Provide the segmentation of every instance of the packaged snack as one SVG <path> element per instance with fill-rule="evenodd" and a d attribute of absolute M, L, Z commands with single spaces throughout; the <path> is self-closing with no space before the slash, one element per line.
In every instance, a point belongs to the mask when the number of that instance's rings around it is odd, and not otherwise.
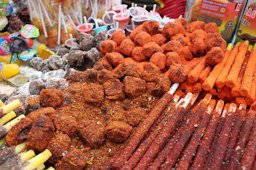
<path fill-rule="evenodd" d="M 0 55 L 8 55 L 10 53 L 10 49 L 8 41 L 3 38 L 0 38 Z"/>
<path fill-rule="evenodd" d="M 238 34 L 238 38 L 242 40 L 250 40 L 248 41 L 252 44 L 256 43 L 256 9 L 256 1 L 254 0 L 249 0 L 249 1 L 246 8 L 244 16 L 239 29 Z"/>
<path fill-rule="evenodd" d="M 10 16 L 13 12 L 13 6 L 11 4 L 7 3 L 0 3 L 0 16 Z"/>
<path fill-rule="evenodd" d="M 230 41 L 233 34 L 234 29 L 244 0 L 235 0 L 231 1 L 225 0 L 187 0 L 186 12 L 185 14 L 186 18 L 190 21 L 200 20 L 206 22 L 214 22 L 217 24 L 222 36 L 225 40 L 229 42 Z"/>

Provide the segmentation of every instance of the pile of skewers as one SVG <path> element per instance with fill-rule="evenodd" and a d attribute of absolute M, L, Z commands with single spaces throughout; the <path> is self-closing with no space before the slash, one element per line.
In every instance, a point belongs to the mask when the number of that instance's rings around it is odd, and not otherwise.
<path fill-rule="evenodd" d="M 3 147 L 0 151 L 0 169 L 5 170 L 11 169 L 18 170 L 34 170 L 34 169 L 38 170 L 42 170 L 46 169 L 44 164 L 51 156 L 51 154 L 49 150 L 45 150 L 39 154 L 37 156 L 33 150 L 25 150 L 26 148 L 26 144 L 24 143 L 18 144 L 20 145 L 9 147 Z M 46 170 L 53 170 L 55 169 L 51 167 Z"/>
<path fill-rule="evenodd" d="M 256 83 L 256 62 L 255 58 L 256 54 L 256 48 L 255 44 L 254 47 L 250 46 L 248 41 L 246 41 L 236 45 L 233 49 L 229 48 L 226 51 L 224 60 L 218 65 L 217 65 L 209 75 L 206 80 L 202 85 L 203 89 L 207 91 L 211 90 L 214 84 L 217 88 L 219 98 L 232 100 L 238 104 L 244 104 L 251 105 L 255 101 L 256 89 L 255 85 Z"/>
<path fill-rule="evenodd" d="M 255 159 L 256 153 L 255 149 L 256 143 L 256 138 L 255 103 L 247 112 L 246 105 L 242 104 L 238 106 L 233 103 L 226 103 L 222 100 L 217 101 L 213 99 L 211 94 L 207 94 L 201 101 L 195 104 L 199 94 L 188 93 L 185 97 L 180 99 L 180 95 L 174 94 L 178 86 L 177 84 L 173 84 L 169 92 L 164 95 L 155 105 L 150 112 L 148 117 L 142 122 L 121 150 L 115 154 L 108 162 L 104 168 L 109 169 L 170 169 L 174 168 L 179 169 L 238 169 L 256 169 Z"/>
<path fill-rule="evenodd" d="M 236 44 L 234 47 L 230 44 L 227 48 L 224 59 L 212 69 L 208 66 L 202 63 L 200 63 L 194 68 L 198 81 L 192 83 L 191 77 L 193 77 L 189 74 L 186 82 L 182 83 L 180 89 L 186 92 L 198 92 L 202 90 L 202 89 L 210 93 L 220 99 L 224 100 L 228 102 L 233 102 L 237 104 L 242 104 L 251 105 L 255 101 L 256 97 L 256 62 L 255 58 L 256 52 L 256 46 L 250 46 L 248 41 L 247 41 Z"/>
<path fill-rule="evenodd" d="M 0 169 L 3 170 L 11 169 L 15 170 L 19 169 L 24 170 L 41 170 L 45 169 L 45 165 L 44 164 L 51 156 L 52 155 L 50 151 L 46 149 L 38 155 L 37 156 L 33 150 L 26 150 L 26 144 L 25 142 L 18 145 L 17 146 L 7 147 L 4 137 L 11 128 L 21 120 L 26 117 L 24 116 L 26 115 L 20 115 L 16 118 L 17 114 L 13 111 L 22 105 L 21 104 L 19 100 L 15 100 L 6 105 L 1 101 L 0 102 L 0 138 L 2 138 L 0 141 Z M 47 170 L 53 170 L 52 166 Z"/>

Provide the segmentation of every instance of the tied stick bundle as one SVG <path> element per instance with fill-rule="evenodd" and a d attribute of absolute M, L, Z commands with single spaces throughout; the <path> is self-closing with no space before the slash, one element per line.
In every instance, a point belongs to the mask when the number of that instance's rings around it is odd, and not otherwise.
<path fill-rule="evenodd" d="M 131 152 L 126 152 L 125 155 L 116 160 L 118 154 L 120 156 L 121 151 L 116 153 L 108 162 L 104 168 L 133 169 L 170 169 L 174 168 L 179 170 L 188 169 L 211 169 L 215 168 L 220 169 L 239 169 L 243 167 L 249 169 L 253 169 L 256 152 L 253 148 L 256 146 L 256 126 L 255 119 L 256 112 L 255 108 L 256 102 L 253 103 L 249 111 L 246 110 L 246 105 L 241 104 L 238 108 L 235 103 L 226 103 L 222 100 L 217 101 L 211 98 L 210 94 L 206 95 L 204 99 L 197 104 L 193 104 L 197 98 L 198 94 L 194 94 L 188 93 L 185 98 L 180 98 L 175 92 L 172 101 L 168 101 L 169 110 L 161 109 L 162 113 L 152 126 L 147 129 L 148 134 L 142 139 L 133 139 L 124 145 L 124 148 L 136 148 Z M 138 128 L 135 133 L 142 132 Z"/>
<path fill-rule="evenodd" d="M 14 169 L 29 170 L 33 170 L 35 169 L 40 170 L 45 168 L 45 166 L 44 164 L 51 156 L 52 155 L 49 150 L 45 150 L 39 154 L 37 156 L 33 150 L 24 151 L 26 147 L 26 145 L 27 144 L 23 143 L 16 146 L 8 147 L 0 151 L 1 158 L 0 159 L 0 169 Z"/>
<path fill-rule="evenodd" d="M 256 73 L 256 59 L 255 61 L 256 53 L 256 45 L 250 47 L 248 41 L 244 41 L 235 45 L 232 49 L 230 45 L 225 53 L 225 57 L 222 62 L 215 66 L 212 71 L 203 83 L 202 86 L 203 90 L 207 91 L 211 91 L 215 90 L 218 94 L 213 94 L 218 96 L 218 97 L 225 100 L 234 102 L 238 104 L 244 104 L 251 105 L 255 100 L 256 92 L 255 88 L 256 78 L 255 71 Z"/>
<path fill-rule="evenodd" d="M 38 170 L 45 169 L 45 165 L 44 164 L 51 156 L 52 155 L 49 150 L 45 150 L 41 153 L 36 156 L 34 151 L 32 150 L 24 151 L 27 147 L 25 142 L 22 143 L 16 146 L 7 147 L 6 145 L 5 138 L 3 138 L 11 128 L 15 126 L 20 121 L 25 118 L 25 115 L 21 115 L 17 117 L 16 118 L 16 113 L 12 110 L 14 110 L 20 106 L 21 104 L 19 100 L 15 100 L 10 103 L 6 105 L 1 101 L 0 100 L 1 113 L 2 117 L 0 119 L 0 137 L 2 138 L 0 141 L 1 150 L 0 151 L 0 169 L 17 169 L 32 170 L 36 169 Z"/>
<path fill-rule="evenodd" d="M 0 138 L 4 137 L 9 130 L 22 119 L 26 116 L 22 115 L 21 115 L 16 118 L 16 113 L 12 110 L 14 110 L 22 105 L 21 104 L 19 100 L 15 100 L 10 103 L 6 105 L 4 105 L 2 101 L 1 101 L 0 114 Z M 13 119 L 14 118 L 16 119 Z"/>

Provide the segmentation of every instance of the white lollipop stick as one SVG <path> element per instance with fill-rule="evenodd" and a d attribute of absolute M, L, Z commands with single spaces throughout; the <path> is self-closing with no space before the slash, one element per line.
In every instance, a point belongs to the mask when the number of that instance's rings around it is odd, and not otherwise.
<path fill-rule="evenodd" d="M 109 17 L 109 13 L 106 14 L 106 15 L 109 20 L 111 20 L 110 15 Z"/>
<path fill-rule="evenodd" d="M 179 83 L 174 83 L 171 87 L 168 93 L 172 95 L 173 95 L 179 86 Z"/>
<path fill-rule="evenodd" d="M 65 33 L 67 34 L 68 32 L 66 24 L 63 13 L 62 12 L 61 10 L 61 14 L 62 24 L 63 24 Z"/>
<path fill-rule="evenodd" d="M 173 102 L 176 103 L 178 102 L 181 97 L 179 95 L 175 94 L 173 98 Z"/>
<path fill-rule="evenodd" d="M 119 22 L 116 22 L 116 30 L 120 29 L 119 28 Z"/>
<path fill-rule="evenodd" d="M 73 38 L 72 34 L 69 34 L 71 42 L 71 47 L 75 46 L 74 45 Z"/>
<path fill-rule="evenodd" d="M 188 92 L 184 99 L 184 102 L 181 106 L 181 107 L 186 108 L 192 99 L 193 98 L 193 94 L 189 92 L 189 94 Z"/>
<path fill-rule="evenodd" d="M 58 21 L 58 45 L 60 45 L 61 29 L 61 4 L 59 4 L 59 8 Z"/>
<path fill-rule="evenodd" d="M 87 18 L 88 17 L 84 16 L 84 21 L 86 29 L 88 29 L 88 25 Z"/>
<path fill-rule="evenodd" d="M 97 29 L 99 26 L 97 19 L 95 19 L 95 25 Z"/>
<path fill-rule="evenodd" d="M 72 19 L 70 15 L 69 14 L 67 15 L 69 20 L 70 21 L 72 26 L 73 26 L 75 30 L 77 29 L 75 24 Z"/>
<path fill-rule="evenodd" d="M 121 8 L 121 14 L 123 18 L 124 16 L 124 9 Z"/>
<path fill-rule="evenodd" d="M 244 104 L 240 104 L 238 110 L 245 110 L 247 106 Z"/>
<path fill-rule="evenodd" d="M 153 13 L 155 13 L 157 5 L 155 3 L 153 6 Z"/>
<path fill-rule="evenodd" d="M 194 104 L 196 101 L 199 95 L 199 93 L 195 93 L 197 94 L 194 94 L 192 99 L 190 103 L 191 105 L 195 105 Z"/>
<path fill-rule="evenodd" d="M 45 24 L 43 17 L 42 11 L 40 7 L 39 1 L 36 2 L 38 2 L 39 12 L 42 24 L 45 37 L 46 38 L 48 38 L 48 36 Z"/>
<path fill-rule="evenodd" d="M 228 111 L 231 112 L 235 112 L 237 107 L 237 105 L 233 103 L 231 103 Z"/>
<path fill-rule="evenodd" d="M 184 101 L 184 98 L 181 98 L 175 106 L 176 108 L 180 106 Z"/>
<path fill-rule="evenodd" d="M 50 25 L 51 28 L 53 25 L 51 20 L 49 16 L 47 11 L 46 10 L 44 5 L 41 0 L 39 0 L 40 4 L 47 19 Z"/>

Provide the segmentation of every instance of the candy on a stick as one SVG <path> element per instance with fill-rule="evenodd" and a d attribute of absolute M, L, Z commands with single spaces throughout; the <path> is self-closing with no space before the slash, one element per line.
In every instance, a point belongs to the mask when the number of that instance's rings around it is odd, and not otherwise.
<path fill-rule="evenodd" d="M 2 139 L 0 139 L 0 147 L 3 147 L 1 146 L 6 145 L 6 142 L 4 138 Z"/>
<path fill-rule="evenodd" d="M 0 126 L 1 126 L 8 122 L 14 118 L 16 117 L 16 113 L 13 111 L 10 112 L 4 116 L 0 119 Z"/>
<path fill-rule="evenodd" d="M 253 127 L 254 122 L 255 118 L 255 108 L 253 108 L 254 106 L 252 105 L 248 113 L 242 126 L 241 126 L 239 138 L 238 138 L 235 149 L 233 150 L 231 159 L 230 160 L 230 164 L 229 164 L 227 169 L 238 169 L 238 168 L 240 164 L 241 159 L 243 156 L 244 151 L 249 140 L 250 136 L 251 130 Z"/>
<path fill-rule="evenodd" d="M 16 146 L 8 147 L 6 148 L 1 150 L 0 153 L 0 165 L 6 161 L 10 158 L 14 157 L 15 156 L 21 152 L 26 148 L 26 144 L 24 143 L 22 143 Z"/>
<path fill-rule="evenodd" d="M 172 150 L 171 149 L 167 156 L 165 162 L 162 166 L 162 168 L 171 167 L 173 167 L 174 166 L 186 143 L 189 141 L 190 137 L 193 133 L 195 128 L 195 124 L 201 123 L 198 121 L 201 119 L 202 113 L 204 113 L 207 108 L 208 103 L 209 103 L 212 96 L 209 94 L 205 96 L 210 98 L 204 98 L 204 100 L 202 100 L 201 104 L 197 106 L 196 110 L 189 115 L 190 116 L 187 120 L 185 124 L 182 125 L 182 131 L 177 132 L 182 134 L 179 139 L 175 140 L 175 143 Z"/>
<path fill-rule="evenodd" d="M 249 45 L 249 41 L 245 41 L 244 43 L 240 45 L 238 54 L 237 54 L 236 58 L 228 75 L 226 81 L 226 86 L 231 88 L 235 86 L 240 70 L 243 63 L 246 55 L 245 55 L 248 49 Z"/>
<path fill-rule="evenodd" d="M 23 152 L 15 156 L 10 159 L 9 159 L 2 164 L 0 165 L 0 169 L 13 169 L 11 168 L 19 169 L 24 163 L 26 161 L 34 157 L 35 156 L 35 152 L 32 150 L 30 150 L 26 152 Z"/>
<path fill-rule="evenodd" d="M 180 100 L 175 107 L 178 108 L 174 110 L 172 114 L 168 114 L 168 118 L 165 120 L 169 123 L 165 125 L 161 131 L 163 132 L 157 135 L 155 139 L 146 152 L 140 161 L 137 165 L 135 169 L 147 169 L 150 164 L 150 162 L 152 162 L 157 155 L 157 154 L 165 145 L 167 141 L 171 136 L 175 129 L 176 124 L 180 122 L 183 116 L 185 116 L 187 112 L 185 108 L 187 108 L 193 98 L 193 94 L 188 92 L 184 99 L 184 101 Z"/>
<path fill-rule="evenodd" d="M 239 50 L 240 43 L 237 43 L 233 49 L 232 49 L 228 58 L 224 67 L 223 68 L 223 69 L 219 75 L 216 81 L 216 85 L 219 89 L 224 87 L 225 85 L 226 80 L 228 75 L 235 60 Z"/>
<path fill-rule="evenodd" d="M 45 165 L 43 164 L 37 168 L 35 169 L 38 170 L 44 170 L 45 169 Z"/>
<path fill-rule="evenodd" d="M 211 71 L 211 67 L 210 66 L 206 66 L 208 67 L 205 67 L 203 71 L 200 73 L 198 81 L 201 83 L 203 83 L 209 75 Z"/>
<path fill-rule="evenodd" d="M 45 23 L 43 16 L 42 10 L 40 5 L 40 1 L 39 3 L 40 0 L 38 0 L 37 2 L 39 9 L 39 13 L 41 21 L 43 27 L 44 35 L 47 39 L 48 37 L 48 35 Z"/>
<path fill-rule="evenodd" d="M 235 118 L 233 128 L 232 126 L 232 131 L 230 135 L 229 143 L 227 149 L 227 153 L 226 151 L 225 157 L 223 161 L 224 163 L 225 161 L 224 167 L 226 168 L 230 162 L 231 156 L 232 158 L 232 153 L 234 152 L 237 140 L 238 139 L 240 130 L 246 115 L 246 108 L 247 106 L 243 104 L 240 104 L 238 110 L 235 114 Z"/>
<path fill-rule="evenodd" d="M 1 99 L 0 101 L 0 106 L 1 108 L 4 104 Z"/>
<path fill-rule="evenodd" d="M 148 130 L 154 123 L 159 117 L 164 109 L 166 108 L 166 104 L 170 102 L 173 97 L 173 95 L 177 89 L 179 85 L 180 84 L 176 83 L 172 85 L 168 93 L 167 93 L 156 103 L 157 107 L 153 107 L 148 117 L 140 123 L 138 129 L 129 140 L 127 144 L 123 149 L 122 152 L 123 154 L 119 155 L 121 154 L 116 153 L 107 164 L 106 167 L 111 167 L 115 166 L 120 167 L 127 161 L 140 143 L 143 139 L 148 131 Z M 112 164 L 114 163 L 115 165 Z"/>
<path fill-rule="evenodd" d="M 47 150 L 45 150 L 33 158 L 26 162 L 28 164 L 26 165 L 25 163 L 24 167 L 20 168 L 23 170 L 32 170 L 37 168 L 43 165 L 51 156 L 52 155 L 50 151 L 46 149 Z"/>
<path fill-rule="evenodd" d="M 211 100 L 208 107 L 206 111 L 207 112 L 203 114 L 201 121 L 191 139 L 186 147 L 180 160 L 176 167 L 178 169 L 176 170 L 188 169 L 191 162 L 193 158 L 195 151 L 196 153 L 197 148 L 199 145 L 202 138 L 202 135 L 200 134 L 204 134 L 204 132 L 211 118 L 211 115 L 214 108 L 216 104 L 216 100 Z"/>
<path fill-rule="evenodd" d="M 70 15 L 69 13 L 67 16 L 72 25 L 74 29 L 77 29 L 75 24 Z"/>
<path fill-rule="evenodd" d="M 210 91 L 213 87 L 214 86 L 217 79 L 223 70 L 224 67 L 228 59 L 231 52 L 231 50 L 233 47 L 232 43 L 231 45 L 230 43 L 227 48 L 227 51 L 225 52 L 225 56 L 222 62 L 216 65 L 210 73 L 209 75 L 204 82 L 203 81 L 202 88 L 206 91 Z"/>
<path fill-rule="evenodd" d="M 7 132 L 16 124 L 22 119 L 25 118 L 25 115 L 20 115 L 20 116 L 14 119 L 6 124 L 2 126 L 0 126 L 0 138 L 1 138 L 5 135 L 6 135 Z"/>
<path fill-rule="evenodd" d="M 254 73 L 252 81 L 252 85 L 253 84 L 251 88 L 250 93 L 248 98 L 253 101 L 255 101 L 256 97 L 256 85 L 255 87 L 256 81 L 256 70 L 255 68 Z"/>
<path fill-rule="evenodd" d="M 255 68 L 256 68 L 256 44 L 255 44 L 249 57 L 247 66 L 246 67 L 242 82 L 241 87 L 241 92 L 242 96 L 248 96 L 250 92 L 252 86 L 256 85 L 254 84 L 252 84 L 253 77 Z"/>
<path fill-rule="evenodd" d="M 192 164 L 191 169 L 199 169 L 203 168 L 208 154 L 208 152 L 211 146 L 211 142 L 213 141 L 214 137 L 215 131 L 218 125 L 218 120 L 221 115 L 222 110 L 224 106 L 224 101 L 220 100 L 219 100 L 213 112 L 213 115 L 212 119 L 208 125 L 203 137 L 201 144 L 198 149 L 197 153 Z"/>
<path fill-rule="evenodd" d="M 47 11 L 46 10 L 46 9 L 43 3 L 42 4 L 42 0 L 38 0 L 39 2 L 39 8 L 43 8 L 42 9 L 45 15 L 47 20 L 48 20 L 50 27 L 54 26 L 53 25 L 52 21 L 49 16 Z"/>
<path fill-rule="evenodd" d="M 13 101 L 8 104 L 1 107 L 0 108 L 0 117 L 1 117 L 6 114 L 12 111 L 21 106 L 21 102 L 19 100 L 15 100 Z"/>
<path fill-rule="evenodd" d="M 58 7 L 58 12 L 59 10 L 58 15 L 58 40 L 57 44 L 60 45 L 61 41 L 61 4 L 59 4 Z"/>
<path fill-rule="evenodd" d="M 248 55 L 247 53 L 244 61 L 241 67 L 236 83 L 234 87 L 232 88 L 231 93 L 233 97 L 237 97 L 242 96 L 241 91 L 241 86 L 243 78 L 245 75 L 245 70 L 247 66 L 249 57 L 249 55 L 248 57 L 249 53 L 248 51 Z"/>
<path fill-rule="evenodd" d="M 210 162 L 208 167 L 211 169 L 213 168 L 220 169 L 223 163 L 223 161 L 229 141 L 229 135 L 230 137 L 232 127 L 234 123 L 235 114 L 236 108 L 236 104 L 232 103 L 231 103 L 227 113 L 223 117 L 225 116 L 226 117 L 224 121 L 223 120 L 222 128 L 219 133 L 218 135 L 219 135 L 213 150 L 211 151 L 212 153 L 212 159 Z"/>
<path fill-rule="evenodd" d="M 240 164 L 241 162 L 240 166 L 243 168 L 241 169 L 253 169 L 253 166 L 256 154 L 255 148 L 256 144 L 256 124 L 255 122 L 251 131 L 250 137 L 246 146 L 243 152 L 243 157 L 241 159 Z"/>
<path fill-rule="evenodd" d="M 205 67 L 206 62 L 206 58 L 205 56 L 195 68 L 194 66 L 194 68 L 188 75 L 188 82 L 192 83 L 192 84 L 196 82 L 197 82 L 198 78 L 199 78 L 200 74 L 203 70 Z"/>
<path fill-rule="evenodd" d="M 170 111 L 167 108 L 164 112 L 153 126 L 149 133 L 150 133 L 148 137 L 144 140 L 133 154 L 126 164 L 121 168 L 124 169 L 133 169 L 143 156 L 154 140 L 158 133 L 163 127 L 163 125 L 161 122 L 165 120 L 165 116 L 167 116 Z M 169 105 L 171 106 L 170 110 L 174 110 L 175 106 L 177 107 L 178 106 L 183 102 L 184 102 L 184 98 L 180 99 L 180 96 L 176 94 L 178 92 L 176 92 L 173 98 L 173 100 L 171 104 Z M 156 162 L 159 163 L 159 161 Z"/>

